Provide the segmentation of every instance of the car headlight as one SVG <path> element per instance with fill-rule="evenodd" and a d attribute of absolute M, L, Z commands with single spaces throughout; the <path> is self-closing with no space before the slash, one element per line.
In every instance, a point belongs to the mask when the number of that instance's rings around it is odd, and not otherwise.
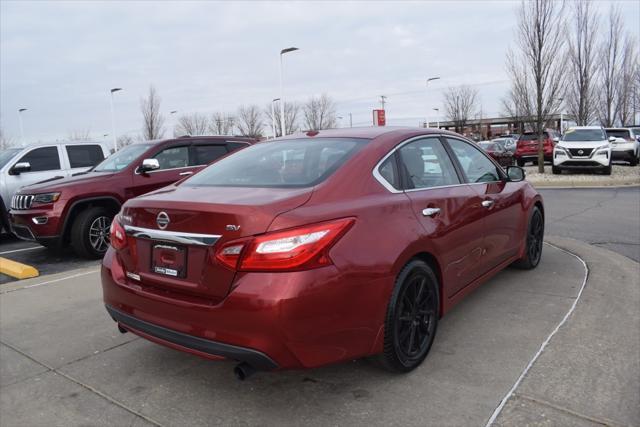
<path fill-rule="evenodd" d="M 594 151 L 596 155 L 608 155 L 608 151 L 610 147 L 608 144 L 607 144 L 595 148 Z"/>
<path fill-rule="evenodd" d="M 61 194 L 60 192 L 54 192 L 50 193 L 47 193 L 37 194 L 34 196 L 33 203 L 47 204 L 56 202 L 59 198 Z"/>
<path fill-rule="evenodd" d="M 568 154 L 568 149 L 564 148 L 566 147 L 558 146 L 557 145 L 554 147 L 555 153 L 555 154 L 566 155 Z"/>

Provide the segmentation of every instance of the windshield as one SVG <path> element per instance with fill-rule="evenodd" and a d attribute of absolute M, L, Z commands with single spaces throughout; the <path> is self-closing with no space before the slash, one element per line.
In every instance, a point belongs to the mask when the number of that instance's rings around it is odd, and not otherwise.
<path fill-rule="evenodd" d="M 570 129 L 565 132 L 563 137 L 563 141 L 569 141 L 567 142 L 578 141 L 602 141 L 606 139 L 606 135 L 602 129 Z"/>
<path fill-rule="evenodd" d="M 242 150 L 211 165 L 184 182 L 184 185 L 203 186 L 266 187 L 280 188 L 313 186 L 327 178 L 331 174 L 366 143 L 367 139 L 314 138 L 312 139 L 297 139 L 260 143 Z"/>
<path fill-rule="evenodd" d="M 98 172 L 114 172 L 119 171 L 125 168 L 135 160 L 151 146 L 151 144 L 133 144 L 121 149 L 110 156 L 94 168 L 93 171 Z"/>
<path fill-rule="evenodd" d="M 21 150 L 20 148 L 11 148 L 4 150 L 0 151 L 0 168 L 4 167 L 15 155 L 15 154 Z"/>

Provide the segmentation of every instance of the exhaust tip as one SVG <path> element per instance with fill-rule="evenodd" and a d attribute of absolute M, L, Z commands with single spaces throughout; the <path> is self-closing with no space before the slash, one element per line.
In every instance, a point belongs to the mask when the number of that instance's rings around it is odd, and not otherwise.
<path fill-rule="evenodd" d="M 257 371 L 251 366 L 245 362 L 238 364 L 234 369 L 234 373 L 236 377 L 239 381 L 243 381 L 247 379 Z"/>

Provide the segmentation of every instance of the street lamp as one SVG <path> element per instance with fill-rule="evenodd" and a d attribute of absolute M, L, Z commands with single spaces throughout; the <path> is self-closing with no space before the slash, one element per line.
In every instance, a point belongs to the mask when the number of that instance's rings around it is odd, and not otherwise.
<path fill-rule="evenodd" d="M 110 103 L 111 111 L 112 127 L 112 131 L 114 150 L 116 151 L 118 150 L 117 141 L 116 129 L 115 122 L 115 115 L 114 110 L 113 95 L 114 93 L 122 90 L 122 88 L 114 88 L 110 89 Z"/>
<path fill-rule="evenodd" d="M 436 113 L 437 122 L 437 126 L 438 130 L 440 128 L 439 121 L 439 110 L 440 112 L 439 108 L 433 108 L 434 112 L 435 110 L 437 114 Z"/>
<path fill-rule="evenodd" d="M 24 146 L 24 133 L 22 117 L 22 112 L 27 111 L 27 108 L 19 108 L 18 111 L 19 124 L 20 128 L 21 138 L 21 145 Z"/>
<path fill-rule="evenodd" d="M 280 101 L 280 98 L 274 98 L 272 101 L 271 105 L 272 125 L 272 133 L 274 140 L 277 136 L 276 129 L 276 121 L 275 108 L 274 106 L 275 102 Z"/>
<path fill-rule="evenodd" d="M 431 77 L 427 78 L 426 83 L 426 87 L 428 90 L 429 82 L 437 80 L 441 79 L 440 78 L 439 76 L 434 76 L 436 77 Z M 426 127 L 428 128 L 430 127 L 429 124 L 428 114 L 427 112 L 426 123 Z"/>
<path fill-rule="evenodd" d="M 283 137 L 286 133 L 285 125 L 284 102 L 284 97 L 283 74 L 283 55 L 287 53 L 299 50 L 299 48 L 295 47 L 290 47 L 281 50 L 280 55 L 280 93 L 281 91 L 280 98 L 280 110 L 282 133 Z"/>
<path fill-rule="evenodd" d="M 176 124 L 175 120 L 172 120 L 173 124 L 173 134 L 174 138 L 176 135 L 176 131 L 175 133 L 176 128 Z M 173 111 L 170 111 L 170 117 L 172 117 L 179 111 L 175 110 L 171 110 Z"/>
<path fill-rule="evenodd" d="M 563 98 L 559 98 L 557 99 L 560 103 L 560 134 L 563 135 L 563 126 L 564 128 L 563 119 L 563 111 L 562 106 Z"/>

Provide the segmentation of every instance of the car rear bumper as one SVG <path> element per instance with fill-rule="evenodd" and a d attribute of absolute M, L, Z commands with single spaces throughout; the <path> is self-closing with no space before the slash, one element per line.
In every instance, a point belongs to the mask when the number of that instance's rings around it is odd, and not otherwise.
<path fill-rule="evenodd" d="M 205 355 L 228 358 L 247 363 L 256 369 L 263 370 L 270 370 L 277 369 L 278 365 L 268 356 L 256 350 L 241 347 L 218 342 L 183 333 L 147 322 L 121 312 L 106 304 L 106 308 L 113 320 L 126 329 L 134 333 L 161 343 L 175 347 L 188 349 Z"/>
<path fill-rule="evenodd" d="M 384 317 L 388 296 L 381 292 L 384 285 L 369 277 L 366 281 L 346 280 L 333 265 L 309 271 L 270 273 L 238 273 L 230 293 L 221 301 L 201 301 L 187 290 L 183 299 L 166 291 L 145 284 L 127 275 L 114 250 L 110 248 L 103 259 L 101 272 L 104 302 L 114 319 L 125 328 L 154 342 L 210 359 L 227 358 L 251 364 L 257 369 L 284 369 L 311 368 L 331 363 L 363 357 L 382 350 L 377 344 Z"/>
<path fill-rule="evenodd" d="M 613 149 L 611 154 L 612 156 L 612 160 L 616 160 L 629 161 L 633 159 L 636 155 L 635 151 L 633 149 L 621 150 Z"/>

